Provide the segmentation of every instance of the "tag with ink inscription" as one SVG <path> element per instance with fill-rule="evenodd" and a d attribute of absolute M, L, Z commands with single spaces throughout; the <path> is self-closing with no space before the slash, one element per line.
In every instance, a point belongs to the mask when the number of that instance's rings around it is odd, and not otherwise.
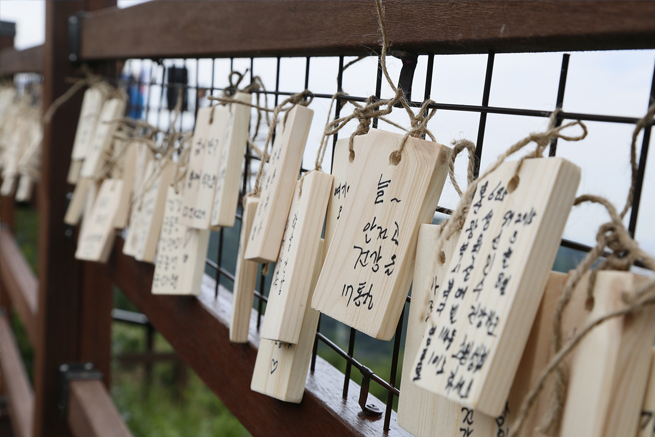
<path fill-rule="evenodd" d="M 655 434 L 655 349 L 653 349 L 651 353 L 652 355 L 648 381 L 646 391 L 640 413 L 637 437 L 653 437 Z"/>
<path fill-rule="evenodd" d="M 530 332 L 575 194 L 580 176 L 580 168 L 561 158 L 526 159 L 520 170 L 518 186 L 509 184 L 515 173 L 517 162 L 506 162 L 479 183 L 456 247 L 455 256 L 450 260 L 440 299 L 444 304 L 434 308 L 431 323 L 427 327 L 413 366 L 412 379 L 419 387 L 432 391 L 462 405 L 492 416 L 498 416 L 504 411 L 511 386 Z"/>
<path fill-rule="evenodd" d="M 76 132 L 72 153 L 71 168 L 69 171 L 67 181 L 72 184 L 76 184 L 78 180 L 83 161 L 86 157 L 91 143 L 104 101 L 104 97 L 100 89 L 92 87 L 85 91 Z"/>
<path fill-rule="evenodd" d="M 125 101 L 118 98 L 114 98 L 104 102 L 102 109 L 93 133 L 92 139 L 89 146 L 81 169 L 80 176 L 90 178 L 97 176 L 106 160 L 106 154 L 112 144 L 113 138 L 113 134 L 116 130 L 118 125 L 114 121 L 125 113 Z"/>
<path fill-rule="evenodd" d="M 245 249 L 250 233 L 259 201 L 259 198 L 252 196 L 245 197 L 245 205 L 242 216 L 239 245 L 233 292 L 233 297 L 230 322 L 229 334 L 231 342 L 240 343 L 247 343 L 257 277 L 258 263 L 244 259 Z"/>
<path fill-rule="evenodd" d="M 303 310 L 301 335 L 297 344 L 292 344 L 261 338 L 250 389 L 286 402 L 298 403 L 302 401 L 320 313 L 310 307 L 311 296 L 320 272 L 323 261 L 324 247 L 324 241 L 321 239 L 317 249 L 310 287 L 310 292 L 302 306 Z"/>
<path fill-rule="evenodd" d="M 157 295 L 200 295 L 201 285 L 209 239 L 210 231 L 190 228 L 179 223 L 182 210 L 182 201 L 183 193 L 177 193 L 173 187 L 168 186 L 166 201 L 158 245 L 151 292 Z"/>
<path fill-rule="evenodd" d="M 225 135 L 225 143 L 221 150 L 221 156 L 218 169 L 216 187 L 213 201 L 211 226 L 233 227 L 238 203 L 243 159 L 248 138 L 248 132 L 251 107 L 245 105 L 233 103 L 228 106 L 228 114 L 227 127 Z M 238 92 L 234 98 L 249 104 L 252 98 L 250 93 Z"/>
<path fill-rule="evenodd" d="M 213 202 L 217 181 L 222 151 L 224 144 L 228 118 L 228 109 L 222 106 L 208 107 L 210 118 L 207 122 L 206 138 L 200 138 L 198 142 L 194 141 L 192 148 L 189 167 L 187 171 L 187 184 L 184 188 L 185 193 L 184 204 L 181 219 L 181 223 L 187 226 L 199 229 L 209 229 Z"/>
<path fill-rule="evenodd" d="M 80 234 L 75 258 L 81 260 L 94 261 L 102 263 L 106 263 L 113 247 L 115 236 L 115 229 L 113 225 L 118 207 L 123 182 L 119 179 L 106 179 L 102 184 L 99 192 L 89 216 L 85 218 L 85 224 Z"/>
<path fill-rule="evenodd" d="M 400 162 L 395 166 L 390 161 L 390 156 L 401 144 L 403 135 L 372 129 L 367 135 L 365 142 L 357 152 L 348 174 L 349 191 L 328 252 L 312 303 L 313 308 L 373 337 L 385 340 L 392 339 L 411 282 L 418 230 L 421 223 L 431 223 L 447 173 L 448 148 L 436 143 L 409 137 Z"/>
<path fill-rule="evenodd" d="M 305 310 L 304 304 L 311 290 L 312 269 L 318 256 L 316 250 L 320 240 L 328 201 L 332 187 L 333 176 L 319 171 L 311 171 L 297 182 L 283 237 L 281 249 L 276 264 L 261 332 L 262 338 L 294 344 L 298 343 L 301 333 L 302 321 Z"/>
<path fill-rule="evenodd" d="M 262 190 L 260 196 L 260 201 L 251 233 L 246 249 L 245 258 L 260 263 L 275 262 L 278 257 L 295 185 L 301 168 L 303 154 L 313 115 L 313 111 L 303 106 L 296 106 L 288 112 L 286 124 L 280 121 L 268 164 L 262 179 Z"/>
<path fill-rule="evenodd" d="M 209 142 L 209 122 L 215 107 L 210 107 L 206 108 L 200 108 L 197 113 L 195 126 L 191 144 L 191 150 L 184 182 L 183 213 L 183 217 L 181 217 L 181 223 L 187 226 L 191 226 L 193 222 L 192 213 L 195 209 L 200 185 L 200 176 L 203 171 L 204 160 L 208 142 Z"/>

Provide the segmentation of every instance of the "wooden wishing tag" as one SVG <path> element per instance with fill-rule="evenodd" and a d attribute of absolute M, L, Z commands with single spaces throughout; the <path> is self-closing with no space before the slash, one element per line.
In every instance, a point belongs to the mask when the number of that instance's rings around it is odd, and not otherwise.
<path fill-rule="evenodd" d="M 67 183 L 76 184 L 78 180 L 83 161 L 86 157 L 91 143 L 104 101 L 103 93 L 97 88 L 91 87 L 85 91 L 73 146 L 71 163 L 67 179 Z"/>
<path fill-rule="evenodd" d="M 174 187 L 168 186 L 167 195 L 162 225 L 159 240 L 152 286 L 152 294 L 167 295 L 199 295 L 209 241 L 210 231 L 189 228 L 179 223 L 182 210 L 182 200 L 183 194 L 176 192 Z"/>
<path fill-rule="evenodd" d="M 261 338 L 250 389 L 286 402 L 300 403 L 303 396 L 320 313 L 314 310 L 310 306 L 312 291 L 303 304 L 304 312 L 302 319 L 301 335 L 297 344 L 292 344 Z M 311 292 L 314 288 L 323 263 L 324 242 L 322 238 L 317 248 L 311 283 Z"/>
<path fill-rule="evenodd" d="M 250 233 L 260 198 L 249 196 L 245 198 L 245 205 L 243 210 L 239 244 L 233 293 L 233 297 L 229 331 L 229 337 L 231 342 L 240 343 L 248 343 L 248 338 L 251 312 L 254 298 L 254 293 L 256 285 L 258 265 L 256 262 L 246 260 L 244 257 L 245 249 Z"/>
<path fill-rule="evenodd" d="M 82 215 L 89 187 L 92 183 L 91 179 L 87 178 L 81 178 L 76 185 L 64 218 L 64 222 L 69 225 L 74 226 L 78 224 Z"/>
<path fill-rule="evenodd" d="M 224 144 L 221 148 L 221 156 L 219 161 L 218 174 L 213 202 L 211 221 L 212 226 L 230 227 L 234 226 L 234 224 L 239 196 L 241 171 L 246 144 L 248 140 L 248 133 L 250 113 L 250 107 L 245 105 L 233 103 L 228 106 L 228 118 Z M 252 98 L 250 93 L 237 92 L 235 99 L 249 104 Z"/>
<path fill-rule="evenodd" d="M 127 225 L 132 197 L 132 193 L 137 163 L 138 149 L 140 145 L 135 142 L 133 142 L 127 146 L 129 148 L 125 151 L 124 160 L 124 168 L 122 178 L 123 183 L 120 197 L 119 204 L 114 223 L 114 227 L 117 229 L 122 229 Z M 141 146 L 144 147 L 147 149 L 147 146 Z"/>
<path fill-rule="evenodd" d="M 655 434 L 655 349 L 651 349 L 651 364 L 649 372 L 649 376 L 641 409 L 637 437 L 653 437 Z"/>
<path fill-rule="evenodd" d="M 469 408 L 473 408 L 491 416 L 498 416 L 502 413 L 548 278 L 580 178 L 580 169 L 562 158 L 527 159 L 521 167 L 516 185 L 517 162 L 506 162 L 480 182 L 458 241 L 456 254 L 450 262 L 438 306 L 434 310 L 413 366 L 412 380 L 422 388 L 432 391 Z"/>
<path fill-rule="evenodd" d="M 312 171 L 305 175 L 297 182 L 285 228 L 281 249 L 276 264 L 261 332 L 261 337 L 286 343 L 297 344 L 300 338 L 305 305 L 311 290 L 312 268 L 315 264 L 317 255 L 316 249 L 320 241 L 328 200 L 332 186 L 333 176 L 319 171 Z"/>
<path fill-rule="evenodd" d="M 390 340 L 394 333 L 411 282 L 418 230 L 421 223 L 431 223 L 447 173 L 448 148 L 439 144 L 411 137 L 407 141 L 401 160 L 397 165 L 390 164 L 390 155 L 400 146 L 403 135 L 376 130 L 370 130 L 360 150 L 356 152 L 355 160 L 348 173 L 349 191 L 328 252 L 312 303 L 312 307 L 375 338 Z"/>
<path fill-rule="evenodd" d="M 116 179 L 107 179 L 103 182 L 90 214 L 85 219 L 85 224 L 80 234 L 75 258 L 81 260 L 101 262 L 106 264 L 112 249 L 115 237 L 115 229 L 113 225 L 120 198 L 122 180 Z"/>
<path fill-rule="evenodd" d="M 200 126 L 198 132 L 198 142 L 194 131 L 194 140 L 189 161 L 189 167 L 187 171 L 187 183 L 184 188 L 185 193 L 181 219 L 181 223 L 187 226 L 199 229 L 210 229 L 211 209 L 215 192 L 222 149 L 224 144 L 228 118 L 228 109 L 221 105 L 205 109 L 209 110 L 202 116 L 208 118 L 197 121 L 207 125 Z"/>
<path fill-rule="evenodd" d="M 21 174 L 18 183 L 18 187 L 16 193 L 16 201 L 21 202 L 27 202 L 31 199 L 32 193 L 33 183 L 32 179 L 29 175 L 25 174 Z"/>
<path fill-rule="evenodd" d="M 330 245 L 344 206 L 350 187 L 348 180 L 348 172 L 352 165 L 349 158 L 350 153 L 349 148 L 349 138 L 337 140 L 334 150 L 332 165 L 333 187 L 328 206 L 325 228 L 325 250 L 327 251 Z M 356 153 L 362 146 L 366 140 L 366 135 L 354 136 L 353 143 L 353 147 Z"/>
<path fill-rule="evenodd" d="M 170 161 L 163 163 L 159 161 L 149 161 L 140 192 L 137 196 L 131 212 L 130 224 L 126 237 L 124 248 L 124 253 L 133 256 L 140 261 L 153 263 L 162 224 L 167 190 L 174 175 L 174 164 Z"/>
<path fill-rule="evenodd" d="M 280 121 L 267 168 L 262 180 L 262 191 L 260 195 L 260 201 L 251 233 L 246 249 L 245 258 L 260 263 L 275 262 L 278 257 L 286 223 L 294 192 L 295 184 L 301 168 L 303 154 L 314 112 L 304 106 L 297 105 L 287 113 L 286 124 Z"/>
<path fill-rule="evenodd" d="M 102 167 L 105 163 L 107 153 L 113 141 L 113 134 L 117 128 L 117 124 L 113 121 L 122 116 L 125 110 L 125 101 L 119 98 L 114 98 L 106 101 L 104 103 L 98 120 L 80 172 L 80 177 L 92 178 L 98 175 Z"/>
<path fill-rule="evenodd" d="M 645 307 L 638 313 L 608 320 L 594 329 L 578 345 L 571 369 L 561 429 L 561 436 L 591 437 L 608 436 L 635 436 L 638 430 L 641 409 L 652 360 L 652 347 L 655 336 L 655 308 Z M 644 282 L 646 278 L 628 272 L 600 271 L 597 275 L 594 288 L 594 306 L 586 321 L 586 325 L 606 314 L 624 307 L 623 294 Z"/>

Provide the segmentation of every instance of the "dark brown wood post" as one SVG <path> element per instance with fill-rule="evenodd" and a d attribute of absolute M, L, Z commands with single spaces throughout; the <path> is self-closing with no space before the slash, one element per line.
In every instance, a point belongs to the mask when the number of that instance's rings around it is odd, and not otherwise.
<path fill-rule="evenodd" d="M 102 276 L 93 276 L 100 267 L 86 266 L 74 259 L 75 241 L 65 237 L 63 220 L 66 206 L 66 195 L 71 189 L 66 180 L 82 97 L 80 92 L 60 107 L 49 124 L 44 126 L 42 165 L 42 177 L 38 187 L 39 220 L 39 302 L 38 311 L 35 374 L 35 436 L 63 436 L 71 435 L 67 423 L 58 410 L 58 369 L 62 364 L 86 360 L 92 361 L 104 372 L 109 372 L 109 314 L 111 307 L 107 305 L 107 290 L 111 291 L 109 284 L 101 284 Z M 58 1 L 46 3 L 46 39 L 43 52 L 43 104 L 45 109 L 71 86 L 65 79 L 76 75 L 77 66 L 68 61 L 68 18 L 81 10 L 98 9 L 115 3 L 115 1 Z"/>

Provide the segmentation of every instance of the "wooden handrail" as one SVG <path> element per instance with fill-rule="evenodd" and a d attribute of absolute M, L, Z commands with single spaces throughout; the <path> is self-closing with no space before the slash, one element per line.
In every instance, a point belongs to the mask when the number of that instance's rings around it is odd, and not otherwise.
<path fill-rule="evenodd" d="M 8 318 L 5 314 L 0 314 L 0 370 L 2 374 L 2 380 L 6 386 L 6 391 L 8 395 L 8 403 L 12 425 L 14 433 L 17 437 L 32 437 L 34 426 L 34 394 L 30 384 L 14 338 Z"/>
<path fill-rule="evenodd" d="M 380 42 L 375 4 L 368 0 L 318 1 L 271 0 L 254 2 L 232 1 L 209 2 L 201 1 L 166 1 L 150 2 L 123 9 L 112 8 L 87 15 L 82 22 L 81 58 L 85 60 L 103 59 L 195 57 L 355 55 L 370 54 L 370 49 L 379 50 Z M 385 0 L 388 35 L 393 49 L 422 54 L 513 52 L 631 49 L 655 47 L 655 3 L 651 1 L 599 1 L 595 2 L 496 0 L 480 2 L 460 1 Z"/>
<path fill-rule="evenodd" d="M 42 73 L 43 51 L 43 46 L 39 45 L 23 50 L 17 50 L 13 48 L 10 48 L 0 51 L 0 76 L 8 76 L 20 73 Z"/>
<path fill-rule="evenodd" d="M 102 381 L 96 380 L 79 380 L 70 382 L 70 389 L 68 409 L 68 424 L 76 437 L 127 437 L 132 435 L 122 419 Z"/>
<path fill-rule="evenodd" d="M 38 340 L 36 321 L 36 317 L 38 309 L 38 281 L 31 268 L 25 259 L 11 231 L 3 227 L 0 230 L 0 278 L 2 285 L 7 292 L 26 330 L 32 346 L 36 347 Z"/>
<path fill-rule="evenodd" d="M 205 274 L 200 297 L 172 296 L 155 296 L 150 293 L 153 271 L 153 265 L 139 262 L 122 253 L 123 239 L 118 237 L 108 268 L 115 283 L 167 340 L 182 358 L 214 392 L 252 434 L 256 436 L 282 435 L 287 436 L 301 436 L 314 435 L 383 436 L 382 418 L 372 419 L 362 415 L 358 402 L 360 386 L 351 381 L 348 400 L 341 399 L 344 374 L 317 356 L 316 371 L 308 376 L 304 399 L 299 405 L 282 402 L 249 390 L 260 337 L 256 331 L 256 311 L 252 313 L 249 344 L 230 343 L 228 331 L 231 303 L 231 293 L 221 287 L 218 299 L 214 299 L 214 280 Z M 397 425 L 394 412 L 388 436 L 405 436 L 409 435 Z M 370 394 L 368 401 L 384 411 L 385 405 Z"/>

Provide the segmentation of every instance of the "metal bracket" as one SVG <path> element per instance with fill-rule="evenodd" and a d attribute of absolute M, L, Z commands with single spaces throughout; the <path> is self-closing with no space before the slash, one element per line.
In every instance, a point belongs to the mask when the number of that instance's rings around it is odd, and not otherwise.
<path fill-rule="evenodd" d="M 374 373 L 372 370 L 364 366 L 360 370 L 362 374 L 362 381 L 360 390 L 359 403 L 360 406 L 364 415 L 369 416 L 376 417 L 380 417 L 383 412 L 376 405 L 371 403 L 367 404 L 367 400 L 369 392 L 369 387 L 371 378 Z"/>
<path fill-rule="evenodd" d="M 58 407 L 63 418 L 67 417 L 70 386 L 70 382 L 80 380 L 101 380 L 103 377 L 102 373 L 95 369 L 93 363 L 73 363 L 69 364 L 62 364 L 59 368 L 59 398 Z"/>
<path fill-rule="evenodd" d="M 407 102 L 411 100 L 412 87 L 415 71 L 418 61 L 418 56 L 407 52 L 396 51 L 391 55 L 401 60 L 403 65 L 401 69 L 398 85 L 399 88 L 403 90 Z"/>
<path fill-rule="evenodd" d="M 81 39 L 82 19 L 85 12 L 80 12 L 75 15 L 70 16 L 68 19 L 68 60 L 75 63 L 79 62 L 81 53 Z"/>

